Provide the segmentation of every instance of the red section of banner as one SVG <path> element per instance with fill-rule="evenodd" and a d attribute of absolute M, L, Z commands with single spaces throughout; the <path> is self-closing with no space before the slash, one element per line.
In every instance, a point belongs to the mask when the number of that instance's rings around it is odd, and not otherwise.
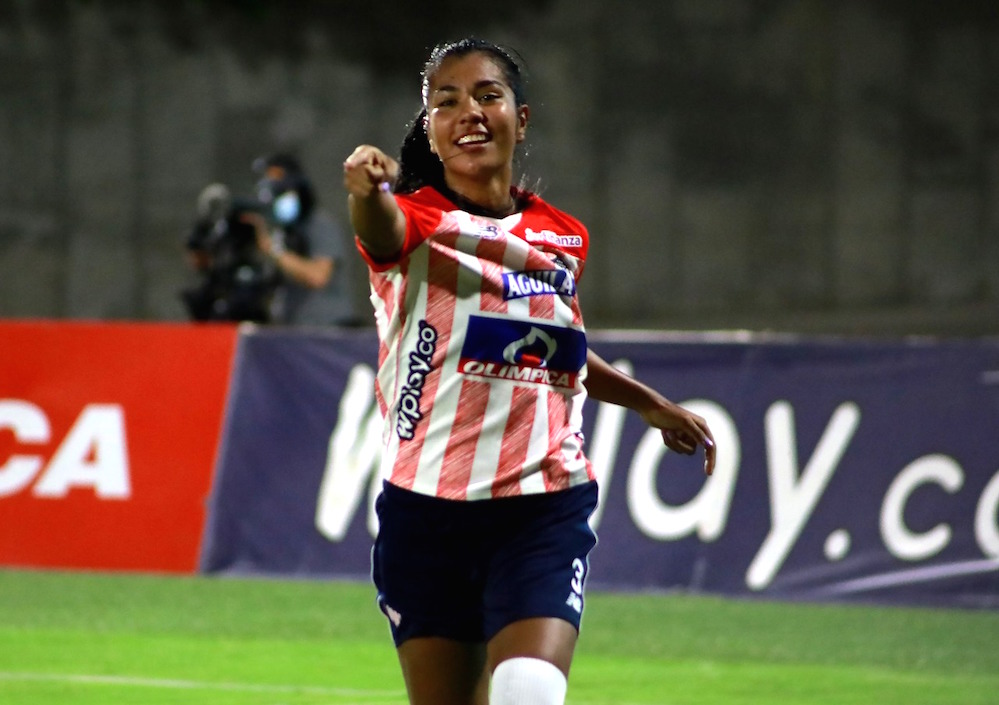
<path fill-rule="evenodd" d="M 25 567 L 195 572 L 237 334 L 233 325 L 127 324 L 51 322 L 0 322 L 0 565 Z"/>

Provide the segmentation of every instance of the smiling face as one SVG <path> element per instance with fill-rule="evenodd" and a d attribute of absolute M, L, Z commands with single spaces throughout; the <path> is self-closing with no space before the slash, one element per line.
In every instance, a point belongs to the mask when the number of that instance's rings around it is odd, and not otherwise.
<path fill-rule="evenodd" d="M 468 54 L 447 58 L 429 79 L 426 87 L 427 133 L 431 149 L 441 159 L 449 185 L 457 190 L 469 181 L 480 184 L 497 179 L 505 180 L 508 186 L 512 176 L 513 155 L 517 144 L 524 140 L 528 118 L 527 105 L 519 106 L 500 66 L 488 54 L 477 51 Z"/>

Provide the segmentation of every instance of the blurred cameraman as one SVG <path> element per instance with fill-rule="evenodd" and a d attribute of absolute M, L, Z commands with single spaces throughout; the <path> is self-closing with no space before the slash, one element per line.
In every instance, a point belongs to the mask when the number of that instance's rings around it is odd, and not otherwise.
<path fill-rule="evenodd" d="M 193 320 L 237 320 L 309 325 L 357 325 L 353 290 L 344 235 L 327 213 L 317 207 L 313 188 L 297 160 L 289 155 L 279 154 L 255 160 L 253 168 L 259 179 L 253 201 L 233 201 L 225 185 L 211 184 L 199 198 L 199 219 L 187 243 L 188 257 L 194 268 L 206 276 L 201 286 L 182 293 Z"/>
<path fill-rule="evenodd" d="M 280 278 L 275 266 L 259 250 L 255 227 L 244 219 L 246 214 L 258 206 L 254 201 L 235 202 L 228 187 L 220 183 L 213 183 L 203 189 L 197 200 L 197 218 L 186 241 L 187 260 L 199 277 L 199 283 L 181 291 L 181 297 L 193 321 L 240 321 L 269 322 L 271 302 Z"/>
<path fill-rule="evenodd" d="M 275 291 L 271 303 L 271 320 L 279 323 L 313 325 L 353 325 L 357 323 L 347 245 L 342 231 L 327 212 L 318 208 L 313 188 L 298 161 L 290 155 L 278 154 L 256 160 L 254 169 L 260 177 L 255 195 L 262 208 L 260 213 L 248 213 L 242 218 L 255 228 L 257 247 L 274 265 L 281 276 L 281 284 Z"/>

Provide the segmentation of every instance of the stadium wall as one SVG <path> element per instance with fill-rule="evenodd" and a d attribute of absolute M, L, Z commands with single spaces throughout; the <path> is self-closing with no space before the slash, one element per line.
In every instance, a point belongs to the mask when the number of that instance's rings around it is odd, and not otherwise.
<path fill-rule="evenodd" d="M 532 124 L 518 160 L 518 176 L 590 228 L 586 314 L 590 326 L 690 330 L 744 328 L 817 333 L 999 335 L 999 16 L 994 2 L 919 0 L 531 0 L 492 5 L 435 0 L 383 3 L 135 0 L 19 0 L 0 4 L 0 313 L 3 317 L 175 321 L 188 318 L 178 292 L 191 283 L 183 249 L 201 189 L 211 182 L 226 182 L 238 196 L 254 193 L 253 159 L 276 150 L 297 152 L 313 180 L 321 205 L 347 228 L 342 162 L 359 143 L 396 150 L 420 101 L 419 68 L 434 42 L 472 34 L 511 45 L 527 62 Z M 348 258 L 342 266 L 356 268 L 359 305 L 368 300 L 361 258 Z"/>
<path fill-rule="evenodd" d="M 699 412 L 711 422 L 719 447 L 717 472 L 708 480 L 700 473 L 700 460 L 668 454 L 635 414 L 591 401 L 587 416 L 588 452 L 603 485 L 601 504 L 593 520 L 601 540 L 591 562 L 590 586 L 626 590 L 677 590 L 782 599 L 883 601 L 982 607 L 999 607 L 999 340 L 825 339 L 726 334 L 652 335 L 609 331 L 591 333 L 591 344 L 601 354 Z M 367 578 L 374 517 L 379 420 L 371 390 L 376 342 L 371 330 L 315 331 L 252 327 L 32 322 L 0 325 L 0 566 Z"/>

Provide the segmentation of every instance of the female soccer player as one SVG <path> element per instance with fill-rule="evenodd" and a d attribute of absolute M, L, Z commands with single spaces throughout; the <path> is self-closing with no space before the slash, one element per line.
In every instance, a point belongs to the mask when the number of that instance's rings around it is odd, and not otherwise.
<path fill-rule="evenodd" d="M 373 575 L 381 608 L 388 618 L 412 705 L 547 705 L 563 703 L 582 612 L 587 556 L 597 540 L 587 521 L 597 502 L 596 481 L 582 447 L 581 412 L 585 396 L 631 408 L 660 430 L 669 449 L 689 455 L 702 445 L 708 475 L 715 465 L 714 441 L 705 421 L 616 369 L 588 349 L 576 288 L 587 258 L 588 232 L 578 220 L 513 184 L 514 154 L 530 123 L 519 64 L 503 49 L 480 39 L 468 39 L 435 47 L 423 72 L 423 109 L 412 125 L 397 161 L 371 145 L 360 145 L 344 163 L 344 184 L 360 251 L 368 264 L 380 349 L 376 392 L 385 421 L 381 467 L 385 485 L 376 503 L 380 526 L 373 552 Z"/>

